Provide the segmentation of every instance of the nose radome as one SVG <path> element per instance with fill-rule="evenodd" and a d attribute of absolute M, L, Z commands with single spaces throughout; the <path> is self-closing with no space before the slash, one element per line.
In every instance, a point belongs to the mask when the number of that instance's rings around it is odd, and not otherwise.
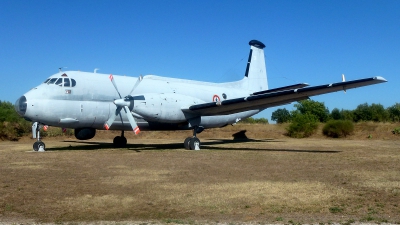
<path fill-rule="evenodd" d="M 24 116 L 26 112 L 27 108 L 27 100 L 25 96 L 21 96 L 16 102 L 14 107 L 15 107 L 16 112 L 21 116 Z"/>

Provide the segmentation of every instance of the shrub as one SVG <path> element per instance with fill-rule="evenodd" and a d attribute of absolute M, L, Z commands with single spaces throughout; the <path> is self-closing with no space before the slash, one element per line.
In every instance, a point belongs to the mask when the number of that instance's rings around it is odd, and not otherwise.
<path fill-rule="evenodd" d="M 278 123 L 285 123 L 290 121 L 291 119 L 291 115 L 289 111 L 287 109 L 283 108 L 284 109 L 278 109 L 272 113 L 271 118 L 272 121 L 276 121 Z"/>
<path fill-rule="evenodd" d="M 260 124 L 269 124 L 269 123 L 268 119 L 264 118 L 259 118 L 254 120 L 257 122 L 255 123 Z"/>
<path fill-rule="evenodd" d="M 396 103 L 392 106 L 387 108 L 387 109 L 389 116 L 390 120 L 393 122 L 399 122 L 400 120 L 400 103 Z"/>
<path fill-rule="evenodd" d="M 332 121 L 328 121 L 323 128 L 323 134 L 326 136 L 335 138 L 344 137 L 351 134 L 354 130 L 354 126 L 352 122 L 348 120 L 330 120 Z"/>
<path fill-rule="evenodd" d="M 5 140 L 16 141 L 25 134 L 30 132 L 30 125 L 28 122 L 22 121 L 18 123 L 16 122 L 0 122 L 0 140 Z"/>
<path fill-rule="evenodd" d="M 245 118 L 239 121 L 239 123 L 246 124 L 269 124 L 268 119 L 264 118 L 256 118 L 256 119 L 252 117 L 247 117 L 249 118 Z"/>
<path fill-rule="evenodd" d="M 398 127 L 396 128 L 391 132 L 394 134 L 400 134 L 400 127 Z"/>
<path fill-rule="evenodd" d="M 353 118 L 354 122 L 365 121 L 384 122 L 389 120 L 389 112 L 380 104 L 374 104 L 374 103 L 370 105 L 368 103 L 364 103 L 357 106 L 357 107 L 353 112 Z"/>
<path fill-rule="evenodd" d="M 294 105 L 301 114 L 311 114 L 315 116 L 318 120 L 320 122 L 325 122 L 328 120 L 329 116 L 329 111 L 327 107 L 325 106 L 323 102 L 314 101 L 314 100 L 309 99 L 307 100 L 302 100 L 295 104 Z"/>
<path fill-rule="evenodd" d="M 27 133 L 31 132 L 31 124 L 18 115 L 14 108 L 13 104 L 9 102 L 0 101 L 0 140 L 7 140 L 16 141 L 21 137 Z"/>
<path fill-rule="evenodd" d="M 292 118 L 292 122 L 287 129 L 287 135 L 291 137 L 298 138 L 302 138 L 311 136 L 316 130 L 318 126 L 318 118 L 314 115 L 310 114 L 306 113 L 308 114 L 297 114 Z"/>
<path fill-rule="evenodd" d="M 339 109 L 338 108 L 334 108 L 331 112 L 330 117 L 334 120 L 338 120 L 342 119 L 342 115 Z"/>
<path fill-rule="evenodd" d="M 48 127 L 47 131 L 43 132 L 43 130 L 41 130 L 41 136 L 44 137 L 51 137 L 68 136 L 73 136 L 74 134 L 74 133 L 73 129 L 66 129 L 65 133 L 64 131 L 63 133 L 63 129 L 58 127 Z"/>

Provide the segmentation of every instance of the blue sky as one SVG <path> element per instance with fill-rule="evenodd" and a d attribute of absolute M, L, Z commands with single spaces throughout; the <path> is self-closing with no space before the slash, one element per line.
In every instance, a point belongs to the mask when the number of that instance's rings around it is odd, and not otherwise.
<path fill-rule="evenodd" d="M 225 82 L 241 79 L 244 75 L 249 49 L 248 42 L 254 38 L 266 44 L 265 52 L 269 84 L 271 88 L 302 82 L 317 85 L 341 81 L 341 73 L 345 74 L 347 80 L 378 76 L 386 78 L 388 83 L 356 89 L 314 97 L 313 100 L 324 102 L 327 108 L 354 109 L 361 103 L 379 103 L 387 107 L 400 101 L 400 1 L 339 1 L 286 1 L 209 1 L 179 0 L 163 1 L 110 1 L 106 0 L 84 1 L 0 0 L 0 65 L 1 71 L 0 100 L 14 103 L 18 97 L 42 82 L 49 76 L 57 72 L 59 67 L 69 67 L 65 70 L 92 71 L 96 68 L 100 68 L 99 72 L 135 76 L 148 74 L 213 82 Z M 281 107 L 275 107 L 256 115 L 270 119 L 271 112 Z M 290 111 L 294 105 L 285 105 Z"/>

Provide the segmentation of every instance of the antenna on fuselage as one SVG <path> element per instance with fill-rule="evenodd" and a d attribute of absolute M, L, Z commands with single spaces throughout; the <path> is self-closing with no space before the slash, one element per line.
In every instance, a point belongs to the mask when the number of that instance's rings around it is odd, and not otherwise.
<path fill-rule="evenodd" d="M 94 73 L 97 73 L 97 70 L 101 70 L 99 68 L 95 68 L 94 71 Z"/>
<path fill-rule="evenodd" d="M 63 68 L 68 68 L 66 67 L 60 67 L 59 69 L 59 73 L 60 71 L 61 73 Z"/>

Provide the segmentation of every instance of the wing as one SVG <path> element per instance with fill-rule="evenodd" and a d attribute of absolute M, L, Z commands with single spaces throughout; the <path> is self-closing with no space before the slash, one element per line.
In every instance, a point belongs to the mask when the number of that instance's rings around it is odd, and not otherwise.
<path fill-rule="evenodd" d="M 219 102 L 213 102 L 194 105 L 182 110 L 185 112 L 197 114 L 202 116 L 223 115 L 256 109 L 262 109 L 287 104 L 296 101 L 307 99 L 311 96 L 313 96 L 350 89 L 365 86 L 387 82 L 387 80 L 382 77 L 377 76 L 377 77 L 368 78 L 350 81 L 334 83 L 325 85 L 306 87 L 280 91 L 280 88 L 266 91 L 256 92 L 249 96 L 240 98 L 226 100 Z"/>

